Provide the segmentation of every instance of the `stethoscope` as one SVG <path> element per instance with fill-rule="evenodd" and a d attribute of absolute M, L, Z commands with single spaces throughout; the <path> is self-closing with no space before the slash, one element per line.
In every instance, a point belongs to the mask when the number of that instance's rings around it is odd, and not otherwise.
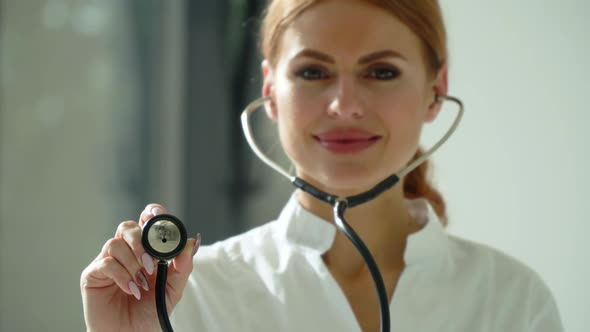
<path fill-rule="evenodd" d="M 426 152 L 399 172 L 388 177 L 366 192 L 346 197 L 341 197 L 322 191 L 300 178 L 291 175 L 265 155 L 260 149 L 254 139 L 250 125 L 250 116 L 266 102 L 270 101 L 270 97 L 262 97 L 250 103 L 242 112 L 241 121 L 243 132 L 250 147 L 259 158 L 270 167 L 288 179 L 295 187 L 332 206 L 336 226 L 354 245 L 365 261 L 373 279 L 378 296 L 380 311 L 380 324 L 382 332 L 390 332 L 389 300 L 383 279 L 377 264 L 369 250 L 361 239 L 345 220 L 344 215 L 346 209 L 365 203 L 373 199 L 396 184 L 409 173 L 425 161 L 448 140 L 455 131 L 464 113 L 463 103 L 457 98 L 450 96 L 436 96 L 435 101 L 439 102 L 450 101 L 456 103 L 459 108 L 455 119 L 445 135 Z M 156 286 L 156 306 L 161 327 L 164 332 L 173 331 L 168 316 L 165 301 L 165 292 L 168 261 L 179 255 L 186 244 L 187 238 L 186 231 L 181 221 L 172 215 L 167 214 L 156 216 L 147 221 L 142 232 L 142 242 L 146 251 L 155 258 L 159 259 Z"/>
<path fill-rule="evenodd" d="M 169 261 L 178 256 L 187 244 L 187 232 L 182 222 L 175 216 L 168 214 L 161 214 L 153 217 L 144 224 L 142 231 L 142 244 L 147 253 L 158 260 L 158 265 L 155 290 L 156 306 L 158 318 L 163 332 L 173 331 L 167 311 L 165 299 L 165 294 Z"/>

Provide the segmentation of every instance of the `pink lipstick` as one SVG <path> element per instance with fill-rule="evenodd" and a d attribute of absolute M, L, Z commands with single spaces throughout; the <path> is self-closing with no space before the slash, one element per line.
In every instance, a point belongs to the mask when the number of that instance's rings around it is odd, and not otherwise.
<path fill-rule="evenodd" d="M 381 136 L 375 134 L 361 129 L 333 129 L 313 136 L 320 145 L 331 152 L 341 154 L 349 154 L 358 153 L 367 149 L 381 139 Z"/>

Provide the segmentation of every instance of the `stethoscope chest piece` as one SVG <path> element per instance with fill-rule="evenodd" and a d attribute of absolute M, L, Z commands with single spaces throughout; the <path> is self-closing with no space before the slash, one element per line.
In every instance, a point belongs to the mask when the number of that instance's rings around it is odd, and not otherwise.
<path fill-rule="evenodd" d="M 175 216 L 168 214 L 162 214 L 153 217 L 147 221 L 142 230 L 142 243 L 146 252 L 157 259 L 164 260 L 169 260 L 179 255 L 185 247 L 187 240 L 187 232 L 182 222 Z"/>
<path fill-rule="evenodd" d="M 154 258 L 159 259 L 155 291 L 156 303 L 157 312 L 161 327 L 163 332 L 169 332 L 173 331 L 167 312 L 165 291 L 167 282 L 166 282 L 168 271 L 168 261 L 179 255 L 185 247 L 187 242 L 187 232 L 182 222 L 174 216 L 169 214 L 162 214 L 153 217 L 147 221 L 142 230 L 142 243 L 146 252 Z"/>

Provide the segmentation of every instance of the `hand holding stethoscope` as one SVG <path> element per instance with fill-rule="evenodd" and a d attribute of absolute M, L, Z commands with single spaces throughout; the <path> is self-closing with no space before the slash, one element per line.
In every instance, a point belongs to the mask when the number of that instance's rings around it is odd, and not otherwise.
<path fill-rule="evenodd" d="M 161 331 L 162 327 L 157 313 L 156 294 L 157 274 L 162 272 L 166 262 L 166 271 L 165 287 L 159 288 L 166 293 L 166 308 L 169 313 L 176 304 L 193 268 L 192 258 L 200 245 L 200 237 L 187 239 L 184 229 L 173 216 L 167 215 L 162 205 L 150 204 L 142 212 L 138 222 L 128 221 L 120 223 L 114 237 L 108 240 L 97 257 L 83 272 L 81 278 L 81 288 L 85 311 L 86 326 L 91 331 L 115 331 L 125 327 L 135 331 Z M 146 246 L 141 242 L 144 234 L 150 238 L 150 244 Z M 162 257 L 161 264 L 154 257 Z"/>

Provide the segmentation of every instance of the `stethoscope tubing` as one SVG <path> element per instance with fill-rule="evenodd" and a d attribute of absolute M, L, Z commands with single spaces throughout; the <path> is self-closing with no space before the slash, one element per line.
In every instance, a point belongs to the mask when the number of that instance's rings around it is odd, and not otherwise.
<path fill-rule="evenodd" d="M 365 244 L 357 234 L 352 227 L 350 227 L 344 218 L 344 213 L 347 207 L 347 203 L 343 200 L 335 203 L 333 211 L 334 209 L 335 222 L 337 226 L 353 244 L 357 249 L 363 258 L 374 282 L 378 298 L 380 313 L 381 331 L 390 331 L 390 325 L 389 304 L 388 295 L 382 275 L 378 266 L 370 251 Z"/>
<path fill-rule="evenodd" d="M 269 166 L 292 182 L 295 182 L 296 178 L 291 175 L 263 153 L 258 146 L 252 133 L 249 119 L 251 114 L 266 102 L 270 101 L 270 97 L 261 97 L 250 103 L 244 110 L 241 115 L 241 122 L 244 135 L 250 147 L 259 158 Z M 398 178 L 402 178 L 416 168 L 426 160 L 445 143 L 456 130 L 463 116 L 464 108 L 462 101 L 455 97 L 451 96 L 437 96 L 435 101 L 440 102 L 445 100 L 454 102 L 459 105 L 458 113 L 455 119 L 449 129 L 442 138 L 438 141 L 427 151 L 423 155 L 412 162 L 396 174 Z M 330 202 L 332 206 L 336 199 L 334 197 L 334 200 Z"/>
<path fill-rule="evenodd" d="M 344 198 L 322 191 L 300 178 L 291 175 L 268 157 L 261 151 L 253 137 L 249 119 L 251 114 L 271 98 L 261 97 L 250 103 L 242 112 L 241 121 L 243 131 L 248 144 L 258 157 L 270 167 L 287 178 L 296 187 L 318 199 L 325 202 L 333 207 L 334 219 L 337 227 L 355 246 L 363 258 L 372 277 L 377 292 L 380 310 L 381 332 L 390 332 L 390 318 L 388 294 L 379 268 L 370 251 L 361 239 L 345 220 L 344 213 L 347 208 L 356 206 L 369 201 L 373 199 L 383 192 L 394 186 L 401 179 L 425 161 L 447 141 L 456 130 L 462 118 L 464 111 L 463 103 L 458 98 L 450 96 L 436 96 L 436 102 L 449 101 L 455 102 L 459 107 L 457 115 L 452 124 L 443 137 L 421 156 L 398 172 L 388 177 L 366 192 Z"/>
<path fill-rule="evenodd" d="M 166 288 L 168 268 L 168 262 L 160 260 L 158 264 L 156 283 L 156 305 L 158 317 L 162 331 L 165 332 L 173 332 L 172 326 L 170 322 L 166 304 Z"/>

